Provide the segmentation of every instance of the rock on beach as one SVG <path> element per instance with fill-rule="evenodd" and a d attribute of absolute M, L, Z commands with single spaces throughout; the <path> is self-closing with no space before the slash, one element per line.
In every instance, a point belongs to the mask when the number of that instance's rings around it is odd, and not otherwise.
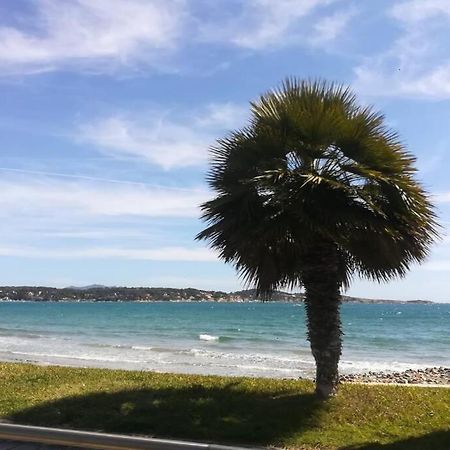
<path fill-rule="evenodd" d="M 418 369 L 411 369 L 401 372 L 370 372 L 362 374 L 353 374 L 343 375 L 339 378 L 341 382 L 360 383 L 384 383 L 407 384 L 418 384 L 441 385 L 450 385 L 450 368 L 442 367 L 430 367 L 432 368 Z"/>

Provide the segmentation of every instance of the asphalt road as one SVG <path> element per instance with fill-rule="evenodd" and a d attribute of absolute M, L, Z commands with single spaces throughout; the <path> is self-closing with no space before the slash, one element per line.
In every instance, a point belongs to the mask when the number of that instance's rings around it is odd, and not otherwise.
<path fill-rule="evenodd" d="M 30 443 L 14 441 L 0 441 L 0 450 L 74 450 L 74 448 L 72 447 L 54 446 L 42 444 Z"/>

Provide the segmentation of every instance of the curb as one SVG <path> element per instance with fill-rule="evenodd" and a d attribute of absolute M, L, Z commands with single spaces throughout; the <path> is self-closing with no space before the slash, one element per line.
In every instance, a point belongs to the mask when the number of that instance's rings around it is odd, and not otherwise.
<path fill-rule="evenodd" d="M 148 438 L 80 431 L 52 428 L 10 424 L 0 423 L 0 439 L 41 444 L 66 446 L 69 447 L 80 447 L 92 449 L 129 450 L 141 449 L 162 450 L 244 450 L 257 449 L 257 447 L 238 447 L 183 441 Z"/>

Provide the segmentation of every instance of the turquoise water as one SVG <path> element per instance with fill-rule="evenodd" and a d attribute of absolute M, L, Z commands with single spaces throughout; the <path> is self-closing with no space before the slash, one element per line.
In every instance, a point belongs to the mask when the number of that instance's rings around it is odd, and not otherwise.
<path fill-rule="evenodd" d="M 306 337 L 304 306 L 287 303 L 166 303 L 58 303 L 0 302 L 0 359 L 11 361 L 30 361 L 71 365 L 150 370 L 170 372 L 286 377 L 313 376 L 314 364 Z M 340 368 L 343 373 L 377 370 L 400 370 L 430 366 L 450 366 L 450 304 L 417 305 L 389 304 L 347 304 L 342 306 L 342 319 L 344 334 L 344 349 Z"/>

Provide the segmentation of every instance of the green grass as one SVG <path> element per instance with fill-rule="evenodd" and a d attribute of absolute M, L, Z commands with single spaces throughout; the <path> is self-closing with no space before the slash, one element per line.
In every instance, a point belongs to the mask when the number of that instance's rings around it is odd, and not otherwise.
<path fill-rule="evenodd" d="M 160 374 L 146 372 L 39 366 L 24 364 L 2 363 L 0 367 L 0 415 L 3 420 L 19 423 L 80 429 L 237 444 L 312 449 L 428 449 L 450 449 L 450 389 L 397 386 L 342 385 L 338 396 L 327 402 L 318 402 L 313 395 L 313 384 L 308 381 Z"/>

